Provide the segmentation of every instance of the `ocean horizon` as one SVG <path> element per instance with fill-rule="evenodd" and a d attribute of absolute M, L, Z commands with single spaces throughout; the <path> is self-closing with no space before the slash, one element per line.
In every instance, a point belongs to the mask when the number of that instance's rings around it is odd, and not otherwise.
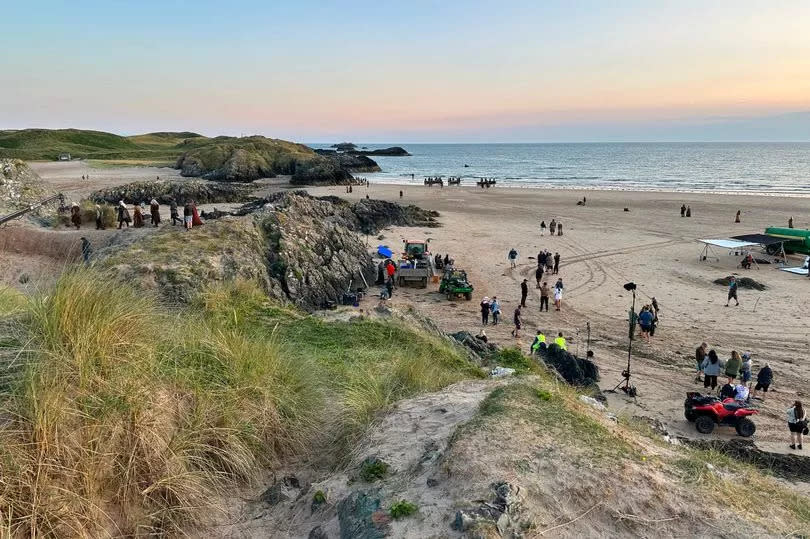
<path fill-rule="evenodd" d="M 472 185 L 480 178 L 495 178 L 498 186 L 532 188 L 562 188 L 567 189 L 690 192 L 810 196 L 810 142 L 623 142 L 589 143 L 432 143 L 408 144 L 357 143 L 358 148 L 378 149 L 393 146 L 403 146 L 412 156 L 405 157 L 371 156 L 381 167 L 382 173 L 357 174 L 375 183 L 422 185 L 426 176 L 461 177 L 464 185 Z M 311 144 L 315 148 L 328 148 L 329 144 Z"/>

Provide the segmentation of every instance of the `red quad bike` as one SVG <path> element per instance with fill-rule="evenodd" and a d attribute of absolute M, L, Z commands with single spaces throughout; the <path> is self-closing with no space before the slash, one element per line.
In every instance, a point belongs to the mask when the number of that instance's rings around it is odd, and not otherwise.
<path fill-rule="evenodd" d="M 697 431 L 704 434 L 708 434 L 712 432 L 717 424 L 725 426 L 733 426 L 741 437 L 750 437 L 755 433 L 756 427 L 754 423 L 749 417 L 760 412 L 756 409 L 751 408 L 747 405 L 730 398 L 725 399 L 721 401 L 717 396 L 703 395 L 697 392 L 688 392 L 684 405 L 684 414 L 687 421 L 694 422 Z"/>

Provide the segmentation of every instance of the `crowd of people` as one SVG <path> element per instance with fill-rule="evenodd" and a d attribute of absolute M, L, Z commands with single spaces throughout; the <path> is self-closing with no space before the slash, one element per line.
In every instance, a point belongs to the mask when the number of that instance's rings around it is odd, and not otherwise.
<path fill-rule="evenodd" d="M 118 229 L 129 228 L 130 224 L 135 228 L 141 228 L 147 225 L 146 218 L 148 214 L 149 224 L 154 227 L 158 227 L 162 222 L 160 210 L 162 205 L 153 197 L 148 204 L 144 201 L 132 206 L 132 213 L 124 200 L 120 200 L 115 210 Z M 194 201 L 189 199 L 183 206 L 183 219 L 179 215 L 179 206 L 173 197 L 170 202 L 170 218 L 173 226 L 179 223 L 189 230 L 204 223 Z M 70 210 L 70 222 L 78 231 L 83 224 L 81 208 L 78 203 L 72 203 Z M 106 230 L 104 219 L 104 209 L 99 203 L 94 206 L 95 226 L 97 230 Z"/>
<path fill-rule="evenodd" d="M 562 223 L 553 218 L 548 225 L 549 235 L 554 236 L 554 235 L 563 236 L 563 230 Z M 540 224 L 540 234 L 542 237 L 545 233 L 547 226 L 543 219 Z"/>

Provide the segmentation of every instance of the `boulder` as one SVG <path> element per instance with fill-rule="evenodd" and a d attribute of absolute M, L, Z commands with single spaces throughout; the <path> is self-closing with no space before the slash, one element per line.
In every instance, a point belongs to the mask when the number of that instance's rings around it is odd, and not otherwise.
<path fill-rule="evenodd" d="M 315 150 L 316 153 L 336 163 L 339 167 L 351 172 L 366 173 L 380 172 L 381 170 L 377 163 L 368 157 L 361 155 L 345 153 L 339 153 L 333 150 Z"/>
<path fill-rule="evenodd" d="M 577 386 L 587 386 L 597 383 L 599 379 L 599 374 L 598 367 L 594 362 L 587 359 L 580 358 L 563 350 L 553 343 L 548 348 L 539 350 L 541 358 L 547 366 L 551 367 L 570 384 Z"/>
<path fill-rule="evenodd" d="M 0 210 L 6 211 L 19 209 L 46 196 L 44 185 L 40 177 L 23 161 L 16 159 L 0 159 Z"/>
<path fill-rule="evenodd" d="M 390 520 L 385 512 L 381 510 L 381 500 L 378 490 L 368 491 L 363 490 L 353 492 L 339 503 L 337 508 L 341 539 L 383 539 L 388 533 Z"/>

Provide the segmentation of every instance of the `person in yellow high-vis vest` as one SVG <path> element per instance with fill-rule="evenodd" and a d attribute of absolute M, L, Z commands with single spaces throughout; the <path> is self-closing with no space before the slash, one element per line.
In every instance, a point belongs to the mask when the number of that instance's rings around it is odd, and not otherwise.
<path fill-rule="evenodd" d="M 562 332 L 559 332 L 557 338 L 555 338 L 554 343 L 555 344 L 562 350 L 566 351 L 567 349 L 567 345 L 566 340 L 563 336 Z"/>
<path fill-rule="evenodd" d="M 541 330 L 537 330 L 537 333 L 531 345 L 530 350 L 530 355 L 535 355 L 539 354 L 539 350 L 546 347 L 546 337 Z"/>

